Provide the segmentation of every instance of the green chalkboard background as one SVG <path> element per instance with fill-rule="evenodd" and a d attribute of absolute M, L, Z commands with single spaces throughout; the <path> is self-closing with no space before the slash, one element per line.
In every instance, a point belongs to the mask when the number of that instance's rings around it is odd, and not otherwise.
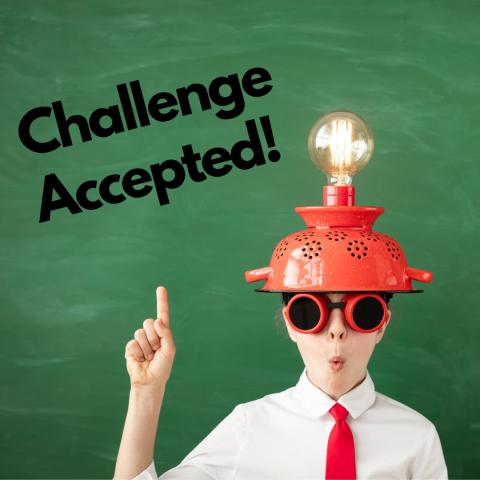
<path fill-rule="evenodd" d="M 478 125 L 480 114 L 480 2 L 471 0 L 356 1 L 148 1 L 2 1 L 0 6 L 1 104 L 0 170 L 1 256 L 0 283 L 0 476 L 16 478 L 112 478 L 128 400 L 129 382 L 123 359 L 125 345 L 146 318 L 155 314 L 155 286 L 166 285 L 170 292 L 171 321 L 177 344 L 177 356 L 161 415 L 155 457 L 158 474 L 177 464 L 236 404 L 293 386 L 304 366 L 294 344 L 274 325 L 280 297 L 252 292 L 255 285 L 244 283 L 244 270 L 267 265 L 273 248 L 282 237 L 304 227 L 293 207 L 320 204 L 324 177 L 307 158 L 306 137 L 313 122 L 326 111 L 345 109 L 360 113 L 370 123 L 377 146 L 369 166 L 356 177 L 357 204 L 386 207 L 375 228 L 395 237 L 403 246 L 410 265 L 434 271 L 434 282 L 420 295 L 396 296 L 392 302 L 393 319 L 368 368 L 378 390 L 416 409 L 434 422 L 440 435 L 451 478 L 480 478 L 480 433 L 478 293 L 480 275 Z M 241 74 L 256 65 L 271 72 L 273 90 L 263 98 L 248 98 L 244 114 L 227 122 L 197 108 L 191 116 L 74 146 L 43 155 L 29 152 L 16 136 L 19 120 L 28 109 L 61 99 L 67 112 L 84 114 L 117 101 L 115 84 L 139 79 L 146 95 L 233 73 Z M 37 223 L 44 177 L 54 171 L 70 189 L 83 181 L 177 157 L 183 144 L 191 143 L 202 152 L 214 145 L 229 147 L 244 135 L 243 120 L 269 114 L 282 160 L 200 183 L 189 181 L 171 194 L 171 205 L 160 207 L 154 194 L 78 215 L 56 211 L 51 222 Z M 42 121 L 42 135 L 56 132 L 53 122 Z"/>

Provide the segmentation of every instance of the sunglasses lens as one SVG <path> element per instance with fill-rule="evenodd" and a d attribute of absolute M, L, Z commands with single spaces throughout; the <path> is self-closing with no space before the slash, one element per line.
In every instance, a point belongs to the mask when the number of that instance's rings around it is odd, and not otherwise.
<path fill-rule="evenodd" d="M 353 319 L 358 327 L 365 330 L 369 330 L 378 326 L 382 321 L 384 314 L 384 310 L 383 306 L 379 300 L 373 297 L 364 297 L 356 303 L 353 309 Z"/>
<path fill-rule="evenodd" d="M 309 330 L 315 327 L 320 320 L 320 310 L 317 304 L 311 298 L 301 297 L 292 302 L 289 312 L 290 319 L 296 328 L 303 330 Z"/>

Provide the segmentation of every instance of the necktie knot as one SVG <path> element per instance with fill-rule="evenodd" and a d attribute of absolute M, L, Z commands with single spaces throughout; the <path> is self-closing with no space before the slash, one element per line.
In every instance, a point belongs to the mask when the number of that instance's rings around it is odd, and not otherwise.
<path fill-rule="evenodd" d="M 335 404 L 329 411 L 334 418 L 336 422 L 342 421 L 346 421 L 345 420 L 349 413 L 347 409 L 340 404 L 339 403 L 335 403 Z"/>

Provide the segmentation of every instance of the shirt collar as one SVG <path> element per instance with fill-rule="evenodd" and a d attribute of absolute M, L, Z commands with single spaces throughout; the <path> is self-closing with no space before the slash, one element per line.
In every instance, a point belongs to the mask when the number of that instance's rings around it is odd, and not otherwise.
<path fill-rule="evenodd" d="M 346 408 L 352 417 L 356 419 L 374 403 L 376 397 L 374 384 L 367 369 L 366 377 L 361 383 L 351 390 L 343 395 L 336 401 L 310 381 L 307 375 L 305 367 L 294 389 L 294 392 L 298 400 L 309 413 L 315 417 L 319 417 L 328 413 L 330 409 L 335 403 L 339 403 Z"/>

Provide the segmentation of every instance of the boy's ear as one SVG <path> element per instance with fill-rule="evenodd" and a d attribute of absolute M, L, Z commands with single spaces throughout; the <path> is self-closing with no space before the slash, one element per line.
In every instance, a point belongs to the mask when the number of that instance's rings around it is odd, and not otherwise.
<path fill-rule="evenodd" d="M 293 342 L 297 343 L 297 335 L 296 337 L 297 332 L 293 329 L 291 327 L 287 319 L 286 314 L 286 309 L 285 305 L 282 309 L 282 312 L 283 316 L 286 326 L 289 336 Z"/>
<path fill-rule="evenodd" d="M 385 322 L 382 326 L 376 333 L 377 333 L 376 344 L 378 344 L 381 340 L 388 325 L 391 317 L 391 311 L 388 309 L 387 308 L 388 316 Z"/>

